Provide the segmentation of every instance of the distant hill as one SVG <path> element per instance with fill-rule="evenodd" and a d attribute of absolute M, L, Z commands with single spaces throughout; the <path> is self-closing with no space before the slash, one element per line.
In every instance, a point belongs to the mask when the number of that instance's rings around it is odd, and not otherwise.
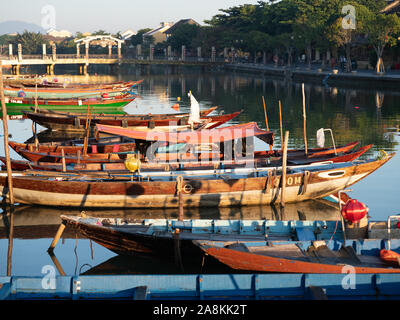
<path fill-rule="evenodd" d="M 44 29 L 37 25 L 32 23 L 28 23 L 20 21 L 6 21 L 4 22 L 0 22 L 0 35 L 12 33 L 22 33 L 26 30 L 32 32 L 40 32 L 44 34 L 47 32 Z"/>

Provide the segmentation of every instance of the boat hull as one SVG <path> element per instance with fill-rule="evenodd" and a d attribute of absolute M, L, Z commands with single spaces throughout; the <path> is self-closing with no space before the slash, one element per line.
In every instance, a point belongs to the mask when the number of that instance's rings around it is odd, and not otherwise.
<path fill-rule="evenodd" d="M 111 180 L 89 181 L 78 181 L 85 177 L 78 177 L 74 180 L 54 177 L 50 178 L 33 177 L 20 175 L 13 178 L 13 190 L 15 201 L 19 203 L 53 206 L 80 207 L 135 208 L 151 207 L 156 208 L 179 208 L 179 203 L 177 193 L 177 181 L 115 181 Z M 253 177 L 230 179 L 207 179 L 201 180 L 191 177 L 184 179 L 183 186 L 187 192 L 182 192 L 182 206 L 187 208 L 196 207 L 225 207 L 259 205 L 264 205 L 282 202 L 281 176 L 272 176 L 268 177 Z M 310 172 L 307 179 L 304 171 L 287 175 L 284 198 L 284 203 L 297 202 L 324 197 L 344 189 L 363 179 L 383 165 L 395 155 L 391 154 L 385 159 L 353 165 L 341 166 L 334 169 Z M 4 196 L 9 193 L 4 188 L 7 182 L 7 177 L 5 173 L 0 178 L 0 189 Z"/>

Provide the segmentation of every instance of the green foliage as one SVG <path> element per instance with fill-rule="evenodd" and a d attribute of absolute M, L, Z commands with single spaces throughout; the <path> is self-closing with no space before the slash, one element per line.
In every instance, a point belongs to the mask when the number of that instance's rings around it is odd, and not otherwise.
<path fill-rule="evenodd" d="M 17 34 L 15 38 L 14 39 L 14 43 L 15 45 L 20 44 L 22 45 L 22 50 L 23 54 L 40 54 L 42 49 L 42 44 L 48 44 L 48 42 L 41 33 L 38 33 L 25 31 L 23 34 Z"/>
<path fill-rule="evenodd" d="M 142 29 L 138 30 L 137 34 L 131 37 L 131 43 L 134 47 L 135 46 L 139 44 L 143 44 L 143 35 L 148 32 L 152 30 L 153 29 L 147 28 L 146 29 Z"/>
<path fill-rule="evenodd" d="M 192 24 L 182 24 L 177 27 L 173 32 L 171 36 L 166 40 L 167 45 L 171 45 L 171 47 L 175 49 L 179 49 L 184 45 L 185 45 L 187 49 L 192 49 L 192 45 L 193 39 L 195 39 L 198 35 L 200 31 L 200 26 Z"/>

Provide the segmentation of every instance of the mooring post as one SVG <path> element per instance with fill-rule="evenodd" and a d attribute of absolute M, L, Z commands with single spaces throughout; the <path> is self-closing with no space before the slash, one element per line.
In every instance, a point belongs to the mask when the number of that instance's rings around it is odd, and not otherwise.
<path fill-rule="evenodd" d="M 7 114 L 7 110 L 5 102 L 4 90 L 3 81 L 2 66 L 2 62 L 0 59 L 0 97 L 1 101 L 2 115 L 4 134 L 4 147 L 6 159 L 6 164 L 8 181 L 9 197 L 9 201 L 11 205 L 14 205 L 13 182 L 12 179 L 12 172 L 9 151 L 8 138 L 9 132 L 8 134 Z"/>
<path fill-rule="evenodd" d="M 286 131 L 285 133 L 285 137 L 283 150 L 282 163 L 282 172 L 281 191 L 281 205 L 282 207 L 285 206 L 285 196 L 286 180 L 287 160 L 288 138 L 289 140 L 289 131 Z"/>
<path fill-rule="evenodd" d="M 64 149 L 61 149 L 62 163 L 62 172 L 66 172 L 66 165 L 65 154 Z"/>

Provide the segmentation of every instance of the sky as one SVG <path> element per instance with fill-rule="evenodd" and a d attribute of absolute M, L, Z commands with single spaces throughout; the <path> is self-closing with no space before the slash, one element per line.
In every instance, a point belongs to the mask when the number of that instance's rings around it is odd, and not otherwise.
<path fill-rule="evenodd" d="M 112 33 L 123 32 L 128 29 L 135 31 L 145 28 L 155 28 L 162 22 L 175 22 L 181 19 L 191 18 L 201 24 L 220 12 L 217 10 L 245 4 L 257 4 L 259 0 L 204 0 L 200 1 L 186 0 L 65 0 L 19 0 L 5 1 L 1 0 L 0 5 L 0 22 L 14 20 L 37 24 L 47 30 L 55 26 L 56 30 L 65 29 L 73 33 L 78 32 L 92 32 L 101 29 Z"/>

